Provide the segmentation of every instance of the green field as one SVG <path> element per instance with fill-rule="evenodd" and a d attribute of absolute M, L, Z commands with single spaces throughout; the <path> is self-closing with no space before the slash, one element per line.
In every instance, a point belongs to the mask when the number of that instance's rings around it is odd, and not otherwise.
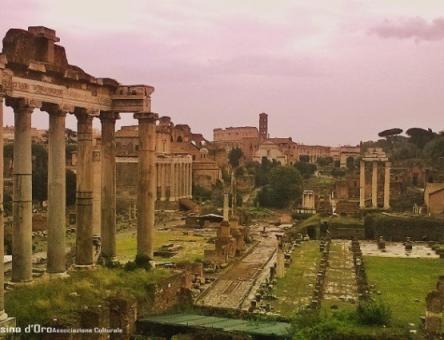
<path fill-rule="evenodd" d="M 178 254 L 170 259 L 173 261 L 190 261 L 192 262 L 203 258 L 204 250 L 206 247 L 211 248 L 212 245 L 208 244 L 206 239 L 202 236 L 196 235 L 191 231 L 189 232 L 181 230 L 169 230 L 165 231 L 156 231 L 154 234 L 154 249 L 157 250 L 163 245 L 172 243 L 184 247 L 178 253 Z M 116 237 L 116 247 L 118 259 L 123 262 L 135 259 L 137 242 L 135 230 L 130 232 L 126 232 L 118 233 Z M 166 261 L 169 259 L 161 258 L 155 258 L 156 261 Z"/>
<path fill-rule="evenodd" d="M 427 293 L 435 287 L 439 275 L 444 275 L 444 260 L 440 259 L 416 259 L 394 258 L 372 257 L 365 257 L 365 262 L 369 284 L 376 284 L 375 290 L 381 292 L 381 299 L 392 308 L 393 324 L 406 327 L 408 323 L 418 324 L 419 317 L 425 313 L 425 298 Z"/>
<path fill-rule="evenodd" d="M 308 284 L 314 285 L 316 278 L 316 268 L 320 258 L 319 241 L 308 241 L 303 243 L 301 247 L 297 248 L 292 255 L 292 264 L 287 270 L 284 278 L 278 279 L 277 283 L 272 292 L 278 299 L 273 301 L 272 305 L 275 311 L 284 316 L 289 317 L 309 303 L 311 299 L 313 291 L 313 287 Z"/>

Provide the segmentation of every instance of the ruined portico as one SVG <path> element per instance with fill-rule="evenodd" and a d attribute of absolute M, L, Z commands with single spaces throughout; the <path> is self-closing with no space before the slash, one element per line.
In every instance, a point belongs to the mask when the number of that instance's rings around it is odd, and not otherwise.
<path fill-rule="evenodd" d="M 382 148 L 369 148 L 360 161 L 360 208 L 365 210 L 367 197 L 366 192 L 366 164 L 372 164 L 371 187 L 371 206 L 374 210 L 379 207 L 378 202 L 378 184 L 379 170 L 383 165 L 384 169 L 384 179 L 383 202 L 383 209 L 390 209 L 390 181 L 391 163 Z"/>
<path fill-rule="evenodd" d="M 48 251 L 47 273 L 58 276 L 66 273 L 65 224 L 65 201 L 66 197 L 65 168 L 65 116 L 73 113 L 77 119 L 78 137 L 77 188 L 77 225 L 75 266 L 79 268 L 89 268 L 93 266 L 92 220 L 93 166 L 92 122 L 94 118 L 100 118 L 102 125 L 102 186 L 101 237 L 103 241 L 103 257 L 112 260 L 115 256 L 115 153 L 114 136 L 115 122 L 121 113 L 133 113 L 140 116 L 152 116 L 150 96 L 155 88 L 144 85 L 122 85 L 110 78 L 95 78 L 78 67 L 68 64 L 64 47 L 56 44 L 59 40 L 55 31 L 44 27 L 29 27 L 28 30 L 10 29 L 3 40 L 3 49 L 0 55 L 0 109 L 4 103 L 13 109 L 15 124 L 14 149 L 13 240 L 12 281 L 18 285 L 32 281 L 32 198 L 31 115 L 36 108 L 49 114 L 48 204 Z M 148 189 L 138 199 L 144 202 L 154 195 L 155 171 L 148 171 L 148 175 L 138 180 Z M 144 232 L 143 241 L 137 248 L 149 255 L 152 248 L 152 223 L 149 230 Z M 0 269 L 0 315 L 3 308 L 3 271 Z M 142 138 L 154 138 L 152 129 L 139 129 Z M 154 167 L 153 158 L 149 157 L 141 166 L 141 171 Z M 3 224 L 0 218 L 0 242 L 3 236 Z M 148 216 L 155 213 L 147 204 Z M 3 162 L 0 162 L 0 173 L 3 174 Z M 0 110 L 0 122 L 4 112 Z"/>

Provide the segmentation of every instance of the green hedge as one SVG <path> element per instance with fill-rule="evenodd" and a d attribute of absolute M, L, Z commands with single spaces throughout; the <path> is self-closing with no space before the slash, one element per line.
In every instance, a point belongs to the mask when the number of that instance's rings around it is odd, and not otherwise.
<path fill-rule="evenodd" d="M 365 234 L 367 239 L 374 239 L 381 235 L 387 240 L 398 241 L 402 241 L 409 237 L 416 241 L 427 240 L 431 240 L 440 241 L 444 240 L 444 220 L 425 216 L 400 216 L 380 214 L 368 214 L 364 220 Z"/>

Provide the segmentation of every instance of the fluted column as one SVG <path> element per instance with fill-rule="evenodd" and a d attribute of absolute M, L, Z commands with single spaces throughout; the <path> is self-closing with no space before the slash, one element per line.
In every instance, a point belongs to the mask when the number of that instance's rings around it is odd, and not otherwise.
<path fill-rule="evenodd" d="M 189 164 L 187 163 L 185 163 L 184 166 L 184 196 L 187 198 L 189 198 L 189 194 L 188 190 L 189 184 L 189 173 L 188 169 Z"/>
<path fill-rule="evenodd" d="M 0 96 L 0 260 L 0 322 L 8 318 L 5 312 L 4 303 L 4 260 L 3 262 L 4 254 L 4 220 L 3 199 L 4 183 L 3 172 L 4 168 L 3 149 L 3 98 L 4 97 Z"/>
<path fill-rule="evenodd" d="M 378 195 L 377 197 L 378 189 L 378 164 L 375 160 L 372 164 L 372 206 L 373 208 L 377 208 L 378 206 Z"/>
<path fill-rule="evenodd" d="M 384 209 L 390 209 L 390 180 L 391 166 L 391 162 L 386 162 L 385 165 L 385 169 L 384 188 Z"/>
<path fill-rule="evenodd" d="M 160 199 L 161 201 L 165 201 L 166 199 L 166 164 L 164 163 L 160 163 L 161 169 L 161 195 Z"/>
<path fill-rule="evenodd" d="M 175 180 L 175 164 L 172 160 L 169 164 L 170 164 L 170 195 L 169 200 L 171 201 L 175 201 L 176 199 Z"/>
<path fill-rule="evenodd" d="M 192 195 L 191 192 L 191 163 L 188 163 L 187 166 L 187 195 L 190 199 Z"/>
<path fill-rule="evenodd" d="M 32 281 L 32 169 L 31 136 L 31 115 L 35 107 L 30 101 L 23 99 L 11 99 L 7 98 L 7 105 L 12 106 L 14 110 L 15 126 L 14 132 L 13 173 L 13 227 L 12 272 L 12 281 L 18 283 L 24 283 Z"/>
<path fill-rule="evenodd" d="M 101 256 L 105 262 L 113 262 L 116 256 L 116 165 L 115 156 L 116 152 L 115 135 L 115 127 L 116 119 L 120 118 L 118 113 L 114 112 L 102 112 L 100 118 L 102 126 L 101 155 L 101 176 L 102 180 L 101 187 L 102 192 L 101 203 Z"/>
<path fill-rule="evenodd" d="M 360 208 L 363 209 L 365 208 L 365 198 L 366 200 L 365 193 L 366 180 L 365 177 L 365 161 L 361 160 L 360 163 Z"/>
<path fill-rule="evenodd" d="M 181 169 L 180 173 L 181 177 L 180 183 L 181 193 L 181 197 L 184 198 L 185 196 L 185 164 L 183 161 L 181 164 Z"/>
<path fill-rule="evenodd" d="M 139 261 L 153 260 L 153 246 L 154 228 L 155 206 L 156 175 L 155 160 L 156 128 L 155 122 L 158 118 L 157 113 L 137 113 L 133 116 L 139 121 L 139 172 L 138 177 L 137 212 L 137 257 Z"/>
<path fill-rule="evenodd" d="M 185 161 L 182 165 L 182 195 L 185 199 L 187 195 L 186 192 L 186 165 Z"/>
<path fill-rule="evenodd" d="M 77 118 L 78 144 L 77 182 L 77 193 L 76 197 L 77 211 L 76 249 L 75 265 L 79 268 L 93 266 L 93 246 L 92 242 L 93 228 L 92 222 L 93 218 L 92 204 L 93 198 L 93 183 L 92 160 L 92 124 L 93 116 L 89 115 L 85 110 L 78 109 L 75 113 Z"/>
<path fill-rule="evenodd" d="M 190 171 L 189 180 L 189 194 L 190 198 L 192 198 L 192 194 L 193 180 L 192 161 L 189 165 L 189 173 Z"/>
<path fill-rule="evenodd" d="M 66 163 L 65 156 L 66 152 L 65 147 L 65 122 L 66 112 L 56 105 L 48 105 L 42 109 L 49 113 L 48 150 L 48 229 L 47 252 L 47 272 L 51 274 L 63 274 L 66 270 L 66 257 L 65 244 L 66 222 Z"/>
<path fill-rule="evenodd" d="M 181 197 L 181 185 L 180 187 L 181 182 L 181 178 L 180 174 L 181 170 L 181 164 L 180 162 L 176 164 L 176 179 L 175 177 L 176 183 L 176 195 L 177 199 L 180 199 Z"/>

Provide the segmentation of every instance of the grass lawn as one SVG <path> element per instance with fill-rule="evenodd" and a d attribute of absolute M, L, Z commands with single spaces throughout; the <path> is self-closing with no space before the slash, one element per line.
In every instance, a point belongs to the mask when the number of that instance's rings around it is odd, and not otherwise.
<path fill-rule="evenodd" d="M 99 267 L 94 271 L 70 272 L 70 277 L 65 279 L 56 279 L 48 281 L 37 281 L 30 286 L 18 287 L 6 293 L 5 300 L 5 308 L 8 314 L 16 317 L 18 326 L 38 323 L 43 324 L 56 317 L 64 325 L 76 325 L 76 312 L 86 305 L 91 306 L 103 305 L 103 300 L 111 296 L 130 294 L 142 302 L 146 293 L 146 284 L 155 282 L 169 275 L 168 271 L 158 269 L 148 272 L 141 269 L 127 272 L 122 269 L 109 269 Z"/>
<path fill-rule="evenodd" d="M 154 248 L 155 250 L 159 249 L 162 245 L 172 243 L 180 245 L 183 247 L 175 256 L 169 259 L 175 261 L 194 261 L 203 258 L 204 249 L 207 247 L 211 248 L 213 246 L 206 243 L 208 242 L 204 237 L 196 235 L 191 231 L 186 235 L 183 230 L 169 230 L 165 231 L 156 231 L 154 234 Z M 136 253 L 136 231 L 127 231 L 125 232 L 118 233 L 116 237 L 117 257 L 122 261 L 134 260 Z M 164 262 L 170 260 L 163 258 L 155 258 L 155 260 Z"/>
<path fill-rule="evenodd" d="M 278 280 L 276 285 L 273 290 L 272 294 L 276 296 L 278 300 L 273 301 L 272 304 L 276 312 L 286 317 L 290 317 L 296 312 L 310 302 L 313 291 L 313 287 L 308 284 L 314 284 L 316 279 L 316 268 L 320 258 L 319 242 L 314 240 L 305 242 L 292 253 L 292 264 L 287 270 L 285 277 Z"/>
<path fill-rule="evenodd" d="M 424 315 L 425 311 L 425 298 L 427 293 L 435 287 L 439 275 L 444 275 L 444 259 L 416 259 L 394 258 L 372 257 L 365 257 L 365 262 L 369 284 L 376 284 L 376 290 L 381 292 L 381 298 L 391 307 L 393 316 L 393 324 L 405 327 L 409 323 L 419 323 L 419 315 Z"/>

